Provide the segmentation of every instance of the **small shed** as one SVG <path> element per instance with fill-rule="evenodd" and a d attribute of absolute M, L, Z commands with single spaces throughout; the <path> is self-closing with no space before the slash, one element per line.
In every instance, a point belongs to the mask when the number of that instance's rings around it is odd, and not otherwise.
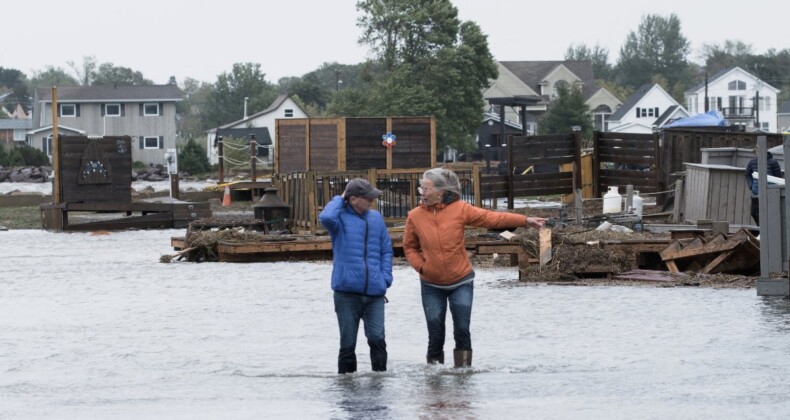
<path fill-rule="evenodd" d="M 280 119 L 276 120 L 275 172 L 284 174 L 294 172 L 317 171 L 341 171 L 381 169 L 426 168 L 436 166 L 436 138 L 435 119 L 431 117 L 386 117 L 352 118 L 318 118 Z M 383 137 L 389 133 L 395 136 L 395 144 L 388 148 L 383 145 Z"/>
<path fill-rule="evenodd" d="M 747 225 L 754 224 L 751 215 L 751 193 L 748 188 L 745 177 L 744 168 L 726 165 L 685 163 L 686 171 L 685 191 L 684 195 L 685 203 L 684 211 L 685 219 L 689 221 L 705 220 L 722 221 L 727 221 L 732 224 Z"/>
<path fill-rule="evenodd" d="M 97 203 L 101 202 L 120 203 L 127 204 L 132 202 L 131 189 L 132 177 L 131 173 L 132 159 L 131 136 L 112 136 L 98 137 L 76 136 L 61 136 L 59 173 L 55 174 L 60 181 L 59 185 L 62 201 L 69 202 Z"/>
<path fill-rule="evenodd" d="M 749 161 L 756 156 L 753 148 L 722 147 L 720 148 L 701 148 L 701 164 L 708 164 L 733 166 L 741 168 L 745 168 Z"/>

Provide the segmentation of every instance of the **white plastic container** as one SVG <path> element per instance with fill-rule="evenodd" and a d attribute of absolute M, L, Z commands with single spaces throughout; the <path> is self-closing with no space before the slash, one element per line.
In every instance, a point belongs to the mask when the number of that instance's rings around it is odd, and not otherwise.
<path fill-rule="evenodd" d="M 632 204 L 634 209 L 634 213 L 640 218 L 638 219 L 642 219 L 643 211 L 643 199 L 639 196 L 639 192 L 635 190 L 632 199 Z"/>
<path fill-rule="evenodd" d="M 608 192 L 604 195 L 603 212 L 604 214 L 609 213 L 617 213 L 622 211 L 622 198 L 618 191 L 618 186 L 610 186 Z"/>

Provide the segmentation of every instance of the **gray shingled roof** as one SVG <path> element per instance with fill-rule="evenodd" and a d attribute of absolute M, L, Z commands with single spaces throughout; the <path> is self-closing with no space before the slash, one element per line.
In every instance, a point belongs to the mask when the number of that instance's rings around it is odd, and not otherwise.
<path fill-rule="evenodd" d="M 126 86 L 100 85 L 98 86 L 90 86 L 58 87 L 57 91 L 58 101 L 79 102 L 115 101 L 120 102 L 163 101 L 180 101 L 182 96 L 181 91 L 176 85 L 136 85 Z M 51 102 L 51 88 L 36 88 L 36 94 L 39 101 Z"/>
<path fill-rule="evenodd" d="M 528 86 L 536 92 L 540 93 L 540 82 L 552 71 L 560 65 L 564 65 L 566 67 L 583 81 L 582 91 L 585 99 L 588 99 L 599 90 L 596 85 L 595 80 L 592 63 L 589 61 L 499 61 L 504 66 L 520 79 Z"/>
<path fill-rule="evenodd" d="M 0 130 L 11 130 L 22 129 L 27 130 L 32 128 L 32 119 L 14 119 L 5 118 L 0 120 Z"/>
<path fill-rule="evenodd" d="M 673 105 L 669 107 L 668 107 L 666 111 L 652 124 L 659 127 L 663 125 L 666 121 L 679 106 L 677 105 Z"/>
<path fill-rule="evenodd" d="M 268 127 L 253 127 L 249 128 L 220 128 L 217 134 L 226 138 L 232 137 L 234 138 L 247 140 L 246 143 L 249 144 L 250 136 L 253 133 L 256 137 L 256 143 L 260 146 L 272 145 L 272 139 L 270 135 Z"/>
<path fill-rule="evenodd" d="M 258 117 L 269 113 L 274 111 L 282 105 L 289 96 L 282 94 L 275 99 L 271 105 L 262 111 L 258 112 L 247 117 L 230 123 L 224 124 L 218 128 L 228 128 L 238 124 Z"/>
<path fill-rule="evenodd" d="M 647 94 L 654 85 L 655 84 L 644 84 L 637 89 L 637 91 L 628 98 L 624 102 L 610 117 L 609 120 L 616 121 L 620 121 L 627 112 L 631 112 L 632 108 Z"/>
<path fill-rule="evenodd" d="M 783 103 L 780 106 L 777 112 L 779 114 L 790 114 L 790 100 L 788 100 Z"/>

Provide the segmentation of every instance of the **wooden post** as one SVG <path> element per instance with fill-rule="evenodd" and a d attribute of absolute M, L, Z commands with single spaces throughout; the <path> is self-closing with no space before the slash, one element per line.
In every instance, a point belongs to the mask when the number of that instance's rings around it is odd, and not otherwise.
<path fill-rule="evenodd" d="M 626 187 L 625 209 L 626 212 L 630 212 L 630 211 L 633 206 L 633 195 L 634 191 L 633 186 L 632 184 L 628 184 Z"/>
<path fill-rule="evenodd" d="M 574 202 L 575 220 L 577 225 L 581 225 L 583 221 L 583 206 L 581 190 L 577 189 L 574 194 Z"/>
<path fill-rule="evenodd" d="M 53 145 L 52 153 L 53 173 L 54 177 L 53 182 L 53 204 L 57 205 L 62 202 L 62 194 L 60 182 L 61 159 L 60 158 L 60 143 L 58 129 L 58 114 L 57 91 L 57 87 L 53 86 L 51 89 L 52 103 L 52 147 Z"/>
<path fill-rule="evenodd" d="M 593 134 L 593 140 L 592 138 L 593 146 L 592 166 L 593 172 L 593 196 L 597 198 L 601 198 L 601 194 L 600 187 L 601 189 L 600 174 L 600 161 L 599 150 L 600 132 L 596 131 Z"/>
<path fill-rule="evenodd" d="M 507 161 L 505 166 L 508 172 L 507 174 L 508 192 L 508 203 L 507 208 L 510 210 L 514 209 L 514 174 L 513 174 L 515 170 L 513 166 L 513 143 L 512 136 L 507 136 L 507 140 L 506 144 L 507 150 Z"/>
<path fill-rule="evenodd" d="M 386 147 L 386 169 L 392 169 L 392 148 L 390 147 Z M 392 119 L 391 117 L 387 117 L 386 122 L 386 130 L 387 134 L 392 132 Z"/>
<path fill-rule="evenodd" d="M 480 167 L 478 163 L 474 163 L 472 169 L 473 183 L 474 201 L 474 205 L 478 207 L 482 207 L 481 186 L 481 182 L 480 175 L 481 177 Z"/>
<path fill-rule="evenodd" d="M 655 154 L 654 159 L 654 164 L 656 180 L 656 192 L 660 192 L 665 190 L 665 184 L 661 175 L 661 143 L 660 130 L 658 127 L 654 127 L 653 133 L 654 151 Z M 656 201 L 658 206 L 662 206 L 666 200 L 664 194 L 656 194 Z"/>
<path fill-rule="evenodd" d="M 346 149 L 346 118 L 338 118 L 336 121 L 337 126 L 338 160 L 338 171 L 346 171 L 346 157 L 347 156 Z"/>
<path fill-rule="evenodd" d="M 310 233 L 315 236 L 318 222 L 317 217 L 316 194 L 316 173 L 311 170 L 308 174 L 306 181 L 306 189 L 308 202 L 309 212 L 308 220 L 310 225 Z"/>
<path fill-rule="evenodd" d="M 374 168 L 369 168 L 367 171 L 367 178 L 371 185 L 375 188 L 377 188 L 377 170 Z M 372 204 L 371 208 L 376 209 L 377 207 L 377 201 L 374 200 L 373 204 Z"/>
<path fill-rule="evenodd" d="M 436 152 L 437 148 L 436 141 L 436 124 L 435 117 L 430 117 L 430 124 L 431 158 L 431 168 L 436 167 Z"/>
<path fill-rule="evenodd" d="M 217 139 L 218 155 L 219 173 L 218 180 L 220 184 L 224 183 L 224 144 L 223 137 L 218 135 L 218 128 L 215 137 L 216 141 Z"/>
<path fill-rule="evenodd" d="M 311 171 L 310 152 L 310 118 L 306 118 L 305 137 L 305 171 Z"/>
<path fill-rule="evenodd" d="M 767 178 L 768 171 L 767 156 L 767 142 L 765 134 L 757 137 L 758 181 L 758 190 L 759 212 L 761 237 L 760 256 L 760 276 L 763 280 L 769 278 L 770 253 L 768 243 L 768 235 L 762 234 L 766 231 L 762 227 L 768 227 Z"/>
<path fill-rule="evenodd" d="M 684 187 L 682 179 L 678 179 L 675 184 L 673 215 L 672 222 L 676 224 L 681 223 L 684 219 L 683 215 L 684 199 Z"/>
<path fill-rule="evenodd" d="M 179 199 L 180 195 L 179 186 L 179 178 L 178 173 L 174 173 L 170 174 L 170 187 L 171 197 L 175 199 Z"/>
<path fill-rule="evenodd" d="M 250 159 L 252 175 L 251 180 L 253 183 L 257 182 L 257 143 L 254 135 L 251 135 L 250 146 Z M 253 192 L 253 201 L 254 199 L 254 191 Z M 253 189 L 254 190 L 254 186 Z"/>
<path fill-rule="evenodd" d="M 544 266 L 550 262 L 552 258 L 552 244 L 551 239 L 552 233 L 551 229 L 545 228 L 541 228 L 539 231 L 539 250 L 540 248 L 539 262 L 540 266 Z"/>

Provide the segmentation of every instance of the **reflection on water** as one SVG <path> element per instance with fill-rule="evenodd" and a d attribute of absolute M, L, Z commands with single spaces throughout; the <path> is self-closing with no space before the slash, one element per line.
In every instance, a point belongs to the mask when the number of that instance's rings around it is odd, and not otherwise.
<path fill-rule="evenodd" d="M 719 290 L 684 288 L 523 286 L 515 283 L 516 269 L 480 269 L 477 273 L 472 331 L 475 360 L 472 370 L 424 364 L 427 338 L 417 278 L 409 267 L 396 266 L 387 311 L 388 372 L 372 373 L 363 335 L 358 344 L 359 373 L 342 376 L 336 374 L 338 335 L 329 282 L 331 263 L 158 264 L 161 254 L 173 253 L 168 240 L 183 230 L 141 232 L 121 232 L 98 236 L 30 231 L 0 232 L 5 257 L 0 262 L 0 418 L 111 418 L 115 419 L 274 418 L 393 418 L 623 418 L 786 418 L 790 413 L 790 300 L 757 297 L 755 290 Z M 452 352 L 450 336 L 444 352 Z"/>

